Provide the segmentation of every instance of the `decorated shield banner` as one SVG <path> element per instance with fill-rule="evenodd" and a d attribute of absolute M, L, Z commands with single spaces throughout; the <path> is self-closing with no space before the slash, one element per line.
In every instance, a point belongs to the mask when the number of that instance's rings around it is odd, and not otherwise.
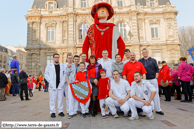
<path fill-rule="evenodd" d="M 91 93 L 91 87 L 89 82 L 88 80 L 86 81 L 78 82 L 70 83 L 70 87 L 72 94 L 77 101 L 84 104 L 90 99 Z"/>

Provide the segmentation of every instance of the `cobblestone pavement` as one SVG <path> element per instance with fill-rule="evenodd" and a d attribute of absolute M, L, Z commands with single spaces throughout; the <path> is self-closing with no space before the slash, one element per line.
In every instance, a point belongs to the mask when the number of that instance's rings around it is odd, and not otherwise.
<path fill-rule="evenodd" d="M 164 96 L 161 97 L 161 107 L 165 115 L 163 116 L 155 114 L 155 120 L 148 120 L 148 117 L 144 118 L 140 117 L 140 119 L 133 121 L 129 121 L 127 117 L 120 116 L 120 117 L 116 119 L 111 116 L 106 119 L 102 119 L 100 113 L 95 117 L 88 117 L 84 119 L 82 116 L 76 116 L 71 119 L 67 119 L 67 115 L 65 109 L 65 97 L 64 100 L 64 109 L 65 117 L 61 117 L 57 115 L 54 119 L 50 117 L 49 110 L 49 92 L 38 91 L 36 88 L 34 95 L 31 99 L 31 101 L 20 101 L 19 96 L 7 96 L 7 101 L 0 101 L 0 121 L 62 121 L 63 129 L 105 129 L 174 129 L 194 129 L 194 121 L 193 123 L 194 115 L 194 103 L 181 103 L 180 101 L 174 100 L 173 96 L 171 102 L 164 102 Z"/>

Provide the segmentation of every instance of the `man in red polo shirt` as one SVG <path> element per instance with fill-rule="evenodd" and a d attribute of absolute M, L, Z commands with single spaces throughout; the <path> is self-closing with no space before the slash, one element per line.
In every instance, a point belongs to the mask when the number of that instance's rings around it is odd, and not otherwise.
<path fill-rule="evenodd" d="M 136 56 L 134 52 L 131 52 L 130 55 L 130 61 L 125 64 L 124 66 L 122 76 L 123 74 L 123 79 L 127 80 L 129 82 L 130 86 L 131 84 L 134 80 L 134 73 L 138 71 L 139 72 L 143 75 L 143 79 L 146 80 L 146 73 L 147 73 L 142 63 L 138 61 L 134 58 L 136 58 Z"/>

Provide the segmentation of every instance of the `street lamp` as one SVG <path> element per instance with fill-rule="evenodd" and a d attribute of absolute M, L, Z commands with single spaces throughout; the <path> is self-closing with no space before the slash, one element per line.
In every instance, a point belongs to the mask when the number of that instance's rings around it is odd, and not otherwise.
<path fill-rule="evenodd" d="M 40 62 L 39 64 L 32 63 L 32 64 L 35 69 L 35 75 L 36 77 L 36 72 L 37 68 L 40 68 L 41 66 Z"/>

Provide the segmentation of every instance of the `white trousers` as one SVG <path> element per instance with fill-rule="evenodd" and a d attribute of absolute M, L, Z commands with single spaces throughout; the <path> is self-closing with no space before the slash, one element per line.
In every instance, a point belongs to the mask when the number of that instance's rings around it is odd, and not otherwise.
<path fill-rule="evenodd" d="M 160 100 L 159 93 L 157 92 L 159 92 L 158 88 L 158 84 L 157 79 L 150 79 L 152 80 L 147 80 L 156 88 L 156 92 L 155 96 L 153 100 L 154 104 L 154 107 L 155 111 L 162 111 L 162 109 L 160 107 Z"/>
<path fill-rule="evenodd" d="M 68 86 L 68 92 L 69 106 L 69 115 L 73 115 L 77 114 L 78 108 L 78 102 L 74 97 L 72 94 L 69 84 Z M 67 96 L 67 95 L 66 94 L 66 96 Z"/>
<path fill-rule="evenodd" d="M 143 112 L 147 113 L 147 115 L 149 118 L 152 114 L 152 106 L 151 105 L 149 106 L 144 106 L 144 104 L 143 103 L 132 98 L 130 98 L 129 101 L 132 114 L 131 116 L 133 117 L 137 116 L 137 109 L 135 108 L 139 107 L 137 108 L 142 108 Z"/>
<path fill-rule="evenodd" d="M 110 97 L 109 96 L 106 100 L 106 103 L 109 108 L 110 108 L 112 115 L 116 114 L 117 110 L 116 107 L 120 107 L 120 109 L 125 113 L 123 114 L 128 114 L 129 109 L 130 111 L 129 100 L 125 102 L 122 106 L 119 106 L 118 102 L 116 101 L 118 100 L 115 100 Z"/>
<path fill-rule="evenodd" d="M 81 110 L 82 114 L 89 113 L 89 111 L 90 99 L 89 99 L 87 103 L 83 104 L 84 103 L 80 103 Z"/>
<path fill-rule="evenodd" d="M 107 105 L 106 103 L 106 99 L 99 99 L 100 109 L 101 107 L 101 112 L 102 116 L 107 115 L 105 114 L 109 114 L 109 110 L 107 113 L 106 111 L 103 107 L 104 104 Z"/>
<path fill-rule="evenodd" d="M 49 90 L 50 102 L 50 114 L 55 113 L 56 113 L 55 105 L 56 101 L 56 98 L 58 100 L 57 104 L 58 102 L 58 113 L 63 112 L 63 100 L 62 102 L 63 98 L 63 89 L 51 89 Z"/>
<path fill-rule="evenodd" d="M 69 103 L 68 90 L 68 84 L 65 84 L 65 90 L 66 102 L 66 110 L 68 114 L 69 112 Z"/>
<path fill-rule="evenodd" d="M 78 104 L 78 111 L 81 112 L 82 111 L 81 107 L 81 103 L 79 101 Z"/>
<path fill-rule="evenodd" d="M 34 82 L 33 84 L 33 88 L 32 92 L 33 94 L 36 87 L 36 84 Z"/>

